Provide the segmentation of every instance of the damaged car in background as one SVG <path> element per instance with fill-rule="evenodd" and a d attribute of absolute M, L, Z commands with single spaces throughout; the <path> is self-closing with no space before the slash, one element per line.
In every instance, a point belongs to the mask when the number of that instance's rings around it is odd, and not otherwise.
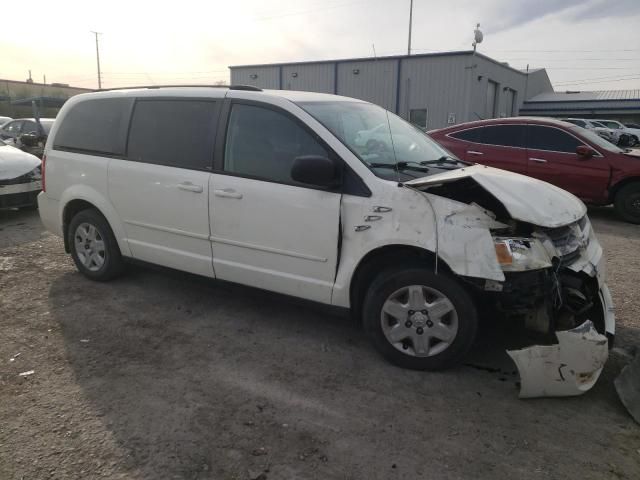
<path fill-rule="evenodd" d="M 375 347 L 390 361 L 405 368 L 432 370 L 447 368 L 464 360 L 478 332 L 480 315 L 499 317 L 539 335 L 541 344 L 510 352 L 528 389 L 521 396 L 573 395 L 585 392 L 598 378 L 615 332 L 615 321 L 602 250 L 582 203 L 576 196 L 542 181 L 506 171 L 462 161 L 407 122 L 380 107 L 355 99 L 307 92 L 268 91 L 244 86 L 227 88 L 185 87 L 146 88 L 76 95 L 60 111 L 46 145 L 42 171 L 46 186 L 38 198 L 42 222 L 49 230 L 61 236 L 79 271 L 92 280 L 106 281 L 122 273 L 127 259 L 139 260 L 350 309 L 362 322 Z"/>
<path fill-rule="evenodd" d="M 7 144 L 0 139 L 0 209 L 13 208 L 35 208 L 37 204 L 37 196 L 41 189 L 41 162 L 39 158 Z"/>

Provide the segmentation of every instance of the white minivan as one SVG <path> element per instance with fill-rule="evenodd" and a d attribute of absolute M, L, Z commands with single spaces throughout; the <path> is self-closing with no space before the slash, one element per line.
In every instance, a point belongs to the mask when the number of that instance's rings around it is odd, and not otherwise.
<path fill-rule="evenodd" d="M 387 358 L 402 367 L 439 370 L 462 360 L 475 339 L 479 315 L 501 317 L 550 336 L 591 320 L 599 332 L 614 335 L 615 321 L 605 277 L 603 252 L 593 232 L 583 202 L 565 191 L 530 177 L 460 161 L 411 124 L 377 106 L 360 100 L 318 93 L 261 90 L 254 87 L 151 87 L 76 95 L 64 104 L 48 138 L 42 168 L 42 193 L 38 196 L 41 219 L 49 230 L 61 236 L 79 271 L 93 280 L 109 280 L 122 273 L 129 258 L 349 309 L 362 321 L 375 346 Z M 375 141 L 357 141 L 375 129 Z"/>

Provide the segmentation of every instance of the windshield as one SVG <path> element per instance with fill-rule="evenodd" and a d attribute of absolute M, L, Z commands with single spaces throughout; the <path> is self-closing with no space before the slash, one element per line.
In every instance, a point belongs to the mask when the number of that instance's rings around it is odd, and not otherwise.
<path fill-rule="evenodd" d="M 338 102 L 302 102 L 298 104 L 328 129 L 367 166 L 379 177 L 401 181 L 427 176 L 462 167 L 468 164 L 459 160 L 416 127 L 378 106 L 369 103 L 337 101 Z"/>
<path fill-rule="evenodd" d="M 606 150 L 610 152 L 617 153 L 624 153 L 624 151 L 615 145 L 601 137 L 594 132 L 587 129 L 583 129 L 579 127 L 569 127 L 577 134 L 583 137 L 596 146 Z"/>

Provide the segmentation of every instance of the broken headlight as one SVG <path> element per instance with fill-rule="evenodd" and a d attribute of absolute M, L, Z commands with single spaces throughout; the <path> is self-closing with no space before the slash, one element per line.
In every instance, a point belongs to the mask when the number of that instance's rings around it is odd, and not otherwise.
<path fill-rule="evenodd" d="M 521 271 L 533 270 L 551 267 L 552 263 L 550 257 L 542 244 L 539 240 L 532 238 L 494 237 L 494 241 L 495 251 L 498 262 L 504 271 L 508 271 L 512 272 Z"/>

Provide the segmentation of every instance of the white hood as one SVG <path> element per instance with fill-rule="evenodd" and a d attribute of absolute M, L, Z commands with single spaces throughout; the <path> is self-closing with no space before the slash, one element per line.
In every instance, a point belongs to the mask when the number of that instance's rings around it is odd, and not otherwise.
<path fill-rule="evenodd" d="M 2 144 L 0 147 L 0 180 L 7 180 L 15 178 L 28 173 L 41 164 L 41 161 L 35 156 L 20 150 L 14 147 Z"/>
<path fill-rule="evenodd" d="M 512 218 L 547 228 L 553 228 L 573 223 L 585 215 L 586 207 L 581 200 L 564 190 L 540 180 L 511 172 L 481 165 L 475 165 L 440 174 L 421 178 L 405 182 L 409 186 L 417 187 L 450 183 L 467 178 L 471 178 L 501 202 Z"/>

